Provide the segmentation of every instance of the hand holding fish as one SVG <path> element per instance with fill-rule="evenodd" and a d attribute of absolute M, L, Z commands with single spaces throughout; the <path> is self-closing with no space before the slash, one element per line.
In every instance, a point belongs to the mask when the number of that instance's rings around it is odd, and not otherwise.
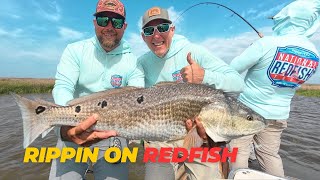
<path fill-rule="evenodd" d="M 193 123 L 191 119 L 188 119 L 186 122 L 186 128 L 188 132 L 192 129 L 194 124 L 196 125 L 197 132 L 200 137 L 206 142 L 208 138 L 207 137 L 207 133 L 206 135 L 205 129 L 203 125 L 200 121 L 198 117 L 195 117 Z"/>
<path fill-rule="evenodd" d="M 102 131 L 90 130 L 92 126 L 96 123 L 98 119 L 98 115 L 94 114 L 87 119 L 82 122 L 77 126 L 62 126 L 60 132 L 62 139 L 62 140 L 67 141 L 73 142 L 79 145 L 84 146 L 89 146 L 100 141 L 100 140 L 108 138 L 112 136 L 116 136 L 117 135 L 116 131 Z"/>
<path fill-rule="evenodd" d="M 184 82 L 199 84 L 201 84 L 203 80 L 205 72 L 203 68 L 195 61 L 191 58 L 191 52 L 189 52 L 187 56 L 187 60 L 189 64 L 189 65 L 183 68 L 182 68 L 180 72 Z"/>

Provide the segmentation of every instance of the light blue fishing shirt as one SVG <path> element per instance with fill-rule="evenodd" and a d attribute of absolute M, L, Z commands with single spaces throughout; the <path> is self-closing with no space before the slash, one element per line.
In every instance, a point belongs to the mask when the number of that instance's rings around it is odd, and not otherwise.
<path fill-rule="evenodd" d="M 129 45 L 125 40 L 121 40 L 120 45 L 110 52 L 106 52 L 100 45 L 99 40 L 95 37 L 70 44 L 66 48 L 63 53 L 59 65 L 58 63 L 55 85 L 53 91 L 53 96 L 56 104 L 62 105 L 66 105 L 68 101 L 81 96 L 104 90 L 126 86 L 144 87 L 144 74 L 142 68 L 137 65 L 137 58 L 133 54 Z"/>
<path fill-rule="evenodd" d="M 290 4 L 281 10 L 274 18 L 273 36 L 265 37 L 258 40 L 245 50 L 241 55 L 237 57 L 231 62 L 231 66 L 241 73 L 248 70 L 245 79 L 245 87 L 244 92 L 239 95 L 239 100 L 267 119 L 282 120 L 286 120 L 289 116 L 291 100 L 294 95 L 297 88 L 311 77 L 316 71 L 319 61 L 319 53 L 314 45 L 308 38 L 315 32 L 319 25 L 319 12 L 320 8 L 319 1 L 307 0 L 299 0 Z"/>
<path fill-rule="evenodd" d="M 244 86 L 243 78 L 233 69 L 223 61 L 217 57 L 213 56 L 210 52 L 203 47 L 190 43 L 186 38 L 180 35 L 174 35 L 171 42 L 170 48 L 166 55 L 162 58 L 158 57 L 154 53 L 150 51 L 138 58 L 139 64 L 140 62 L 144 70 L 146 87 L 149 87 L 159 82 L 165 81 L 169 81 L 182 82 L 182 78 L 180 72 L 181 69 L 189 65 L 187 61 L 187 55 L 190 51 L 192 57 L 205 71 L 203 82 L 203 84 L 209 85 L 222 90 L 226 92 L 241 92 Z"/>

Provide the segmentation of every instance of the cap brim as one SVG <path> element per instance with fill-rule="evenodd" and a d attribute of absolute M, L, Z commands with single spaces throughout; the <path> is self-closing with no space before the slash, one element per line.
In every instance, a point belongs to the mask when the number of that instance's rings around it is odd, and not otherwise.
<path fill-rule="evenodd" d="M 125 18 L 124 16 L 115 12 L 111 11 L 99 11 L 101 12 L 97 12 L 92 15 L 95 16 L 96 16 L 102 13 L 107 12 L 111 12 L 117 14 L 122 17 Z"/>
<path fill-rule="evenodd" d="M 143 28 L 149 23 L 154 20 L 159 19 L 163 20 L 171 24 L 172 22 L 173 21 L 163 18 L 158 17 L 153 19 L 151 17 L 148 21 L 143 24 L 142 28 Z"/>

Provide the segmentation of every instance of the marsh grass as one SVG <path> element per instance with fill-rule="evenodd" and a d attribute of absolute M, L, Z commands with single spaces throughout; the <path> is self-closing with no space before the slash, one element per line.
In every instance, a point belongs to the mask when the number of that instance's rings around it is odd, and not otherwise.
<path fill-rule="evenodd" d="M 320 97 L 320 90 L 310 90 L 300 89 L 295 93 L 300 96 L 317 97 Z"/>
<path fill-rule="evenodd" d="M 9 94 L 9 92 L 13 92 L 19 94 L 38 93 L 51 93 L 52 90 L 54 85 L 54 80 L 52 79 L 42 79 L 22 78 L 0 78 L 0 94 Z"/>
<path fill-rule="evenodd" d="M 9 94 L 9 92 L 14 92 L 19 94 L 38 93 L 51 93 L 52 90 L 54 85 L 54 79 L 43 79 L 23 78 L 0 78 L 0 94 Z M 297 92 L 296 94 L 301 96 L 320 97 L 320 85 L 308 84 L 304 84 Z"/>
<path fill-rule="evenodd" d="M 301 88 L 297 90 L 296 94 L 301 96 L 316 97 L 320 97 L 320 85 L 312 84 L 303 84 Z"/>

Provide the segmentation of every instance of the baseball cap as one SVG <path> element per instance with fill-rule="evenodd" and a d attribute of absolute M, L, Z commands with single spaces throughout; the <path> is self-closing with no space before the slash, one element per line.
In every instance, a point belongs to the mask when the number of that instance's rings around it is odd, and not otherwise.
<path fill-rule="evenodd" d="M 118 0 L 99 0 L 96 7 L 96 13 L 93 15 L 96 16 L 102 12 L 112 12 L 120 15 L 125 18 L 126 14 L 124 5 L 123 4 L 123 3 Z"/>
<path fill-rule="evenodd" d="M 173 23 L 172 22 L 169 18 L 168 11 L 165 9 L 163 9 L 159 7 L 153 7 L 149 9 L 148 9 L 143 16 L 142 21 L 142 28 L 144 28 L 146 24 L 147 24 L 151 21 L 157 19 L 162 19 L 169 22 L 169 23 Z"/>

